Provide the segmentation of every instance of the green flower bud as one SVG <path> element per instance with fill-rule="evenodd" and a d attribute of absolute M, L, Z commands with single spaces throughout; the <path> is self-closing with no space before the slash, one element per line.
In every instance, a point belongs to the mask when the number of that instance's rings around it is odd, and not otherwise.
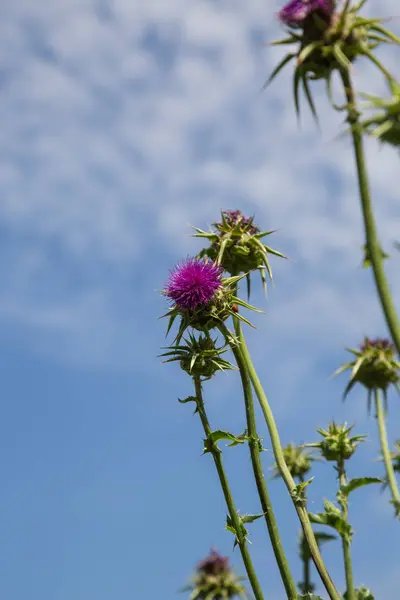
<path fill-rule="evenodd" d="M 283 448 L 284 458 L 287 466 L 293 478 L 303 479 L 306 474 L 311 470 L 312 462 L 316 460 L 304 447 L 297 446 L 292 442 Z M 274 468 L 274 478 L 280 477 L 280 473 L 275 463 Z"/>
<path fill-rule="evenodd" d="M 222 266 L 223 270 L 234 276 L 242 273 L 246 274 L 248 289 L 248 296 L 250 296 L 250 273 L 259 270 L 264 288 L 266 290 L 267 274 L 272 281 L 272 270 L 269 263 L 269 255 L 274 255 L 282 258 L 286 258 L 283 254 L 261 242 L 262 238 L 273 233 L 275 231 L 260 232 L 259 228 L 254 224 L 254 219 L 246 217 L 237 209 L 236 211 L 221 211 L 221 221 L 213 224 L 214 231 L 206 232 L 198 228 L 194 228 L 196 232 L 193 237 L 207 239 L 211 245 L 199 253 L 200 258 L 207 257 Z"/>
<path fill-rule="evenodd" d="M 328 461 L 332 461 L 340 463 L 351 458 L 355 451 L 359 443 L 365 439 L 366 435 L 359 435 L 351 437 L 349 435 L 354 426 L 348 427 L 346 423 L 342 425 L 337 425 L 334 421 L 328 425 L 327 431 L 321 428 L 316 431 L 323 437 L 322 441 L 307 445 L 310 447 L 314 447 L 319 448 L 322 456 Z"/>
<path fill-rule="evenodd" d="M 350 380 L 344 392 L 344 398 L 356 383 L 360 383 L 370 391 L 380 389 L 386 394 L 387 387 L 394 384 L 399 391 L 400 371 L 400 363 L 396 358 L 395 348 L 389 340 L 381 338 L 373 340 L 366 337 L 358 350 L 349 348 L 347 350 L 355 356 L 355 360 L 341 366 L 335 373 L 335 376 L 347 370 L 351 370 L 351 375 Z"/>
<path fill-rule="evenodd" d="M 217 340 L 210 337 L 201 335 L 197 338 L 190 332 L 188 339 L 183 339 L 184 344 L 165 348 L 169 351 L 164 353 L 160 356 L 170 357 L 163 362 L 179 362 L 181 369 L 192 377 L 199 377 L 204 380 L 209 379 L 218 371 L 230 370 L 235 369 L 234 365 L 223 359 L 221 355 L 229 349 L 225 346 L 217 348 L 216 344 Z"/>

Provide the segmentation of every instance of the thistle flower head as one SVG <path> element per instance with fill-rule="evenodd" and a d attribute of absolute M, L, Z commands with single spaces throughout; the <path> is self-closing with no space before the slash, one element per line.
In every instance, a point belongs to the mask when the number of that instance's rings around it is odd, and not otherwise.
<path fill-rule="evenodd" d="M 269 255 L 274 255 L 282 258 L 286 258 L 283 254 L 262 243 L 261 239 L 274 232 L 272 231 L 261 232 L 257 225 L 254 225 L 254 217 L 246 217 L 240 210 L 221 211 L 221 221 L 213 223 L 213 230 L 207 232 L 195 227 L 194 237 L 206 239 L 210 245 L 199 253 L 199 257 L 207 257 L 221 265 L 225 271 L 234 276 L 246 272 L 248 297 L 250 293 L 250 276 L 253 271 L 259 271 L 265 290 L 267 278 L 266 273 L 272 281 L 272 272 L 269 262 Z"/>
<path fill-rule="evenodd" d="M 222 267 L 217 263 L 211 262 L 206 258 L 188 258 L 175 268 L 171 273 L 165 288 L 162 293 L 172 301 L 172 305 L 164 317 L 169 317 L 169 322 L 167 330 L 167 335 L 176 318 L 180 316 L 180 326 L 175 341 L 178 345 L 186 329 L 191 327 L 199 331 L 204 331 L 208 337 L 210 330 L 220 325 L 230 316 L 251 325 L 249 321 L 239 313 L 239 305 L 258 312 L 262 312 L 235 296 L 235 290 L 238 282 L 244 275 L 227 278 L 222 278 Z"/>
<path fill-rule="evenodd" d="M 374 109 L 378 112 L 364 120 L 361 124 L 365 132 L 377 138 L 383 143 L 391 145 L 400 148 L 400 84 L 392 79 L 389 84 L 391 95 L 390 99 L 385 99 L 375 96 L 364 94 L 362 96 L 369 101 L 364 108 L 369 109 Z"/>
<path fill-rule="evenodd" d="M 313 15 L 317 15 L 321 17 L 330 17 L 333 13 L 335 7 L 333 0 L 290 0 L 281 10 L 278 14 L 279 20 L 284 24 L 290 27 L 296 28 L 300 28 L 304 27 L 306 20 Z"/>
<path fill-rule="evenodd" d="M 229 564 L 229 558 L 221 555 L 214 549 L 211 549 L 210 554 L 198 564 L 197 571 L 200 573 L 208 575 L 217 575 L 223 573 L 228 573 L 230 569 Z"/>
<path fill-rule="evenodd" d="M 331 89 L 331 80 L 333 72 L 349 73 L 352 64 L 358 57 L 365 56 L 381 71 L 388 80 L 393 79 L 377 57 L 372 52 L 383 43 L 393 43 L 400 44 L 400 39 L 390 31 L 383 27 L 384 19 L 362 17 L 359 13 L 366 0 L 363 0 L 352 6 L 350 0 L 346 0 L 342 9 L 336 12 L 336 0 L 291 0 L 279 13 L 279 20 L 290 27 L 289 36 L 271 43 L 271 45 L 283 45 L 292 44 L 296 47 L 287 53 L 273 71 L 264 87 L 265 88 L 286 65 L 295 60 L 296 64 L 294 74 L 294 97 L 296 112 L 298 116 L 300 112 L 299 95 L 301 83 L 305 97 L 314 116 L 317 120 L 317 114 L 310 87 L 310 80 L 325 79 L 327 86 L 327 93 L 333 107 L 339 111 L 344 107 L 337 107 L 333 99 Z"/>
<path fill-rule="evenodd" d="M 328 461 L 333 461 L 339 463 L 349 459 L 354 453 L 359 443 L 365 439 L 366 435 L 359 435 L 350 437 L 350 433 L 354 426 L 347 427 L 347 424 L 337 425 L 334 421 L 328 425 L 327 430 L 321 428 L 316 431 L 324 438 L 320 442 L 309 444 L 310 447 L 319 448 L 322 456 Z"/>
<path fill-rule="evenodd" d="M 191 584 L 183 589 L 192 591 L 190 596 L 191 600 L 215 600 L 230 599 L 236 597 L 247 598 L 246 591 L 241 582 L 244 578 L 236 576 L 230 567 L 228 558 L 221 555 L 216 551 L 212 549 L 209 556 L 199 563 L 196 574 L 193 578 Z"/>
<path fill-rule="evenodd" d="M 188 258 L 175 268 L 171 273 L 164 292 L 166 296 L 172 300 L 176 305 L 183 309 L 194 310 L 200 306 L 207 305 L 215 296 L 216 292 L 221 286 L 222 269 L 219 265 L 207 261 L 194 258 Z"/>
<path fill-rule="evenodd" d="M 225 225 L 231 228 L 235 228 L 238 226 L 244 232 L 248 233 L 251 235 L 253 235 L 260 232 L 259 228 L 253 224 L 254 217 L 247 217 L 239 210 L 225 210 L 227 211 L 222 211 L 221 215 L 223 219 L 221 223 L 215 223 L 214 225 L 217 230 L 223 231 Z"/>
<path fill-rule="evenodd" d="M 359 383 L 370 391 L 382 389 L 385 394 L 390 385 L 394 385 L 399 391 L 400 371 L 400 363 L 396 358 L 396 354 L 394 346 L 388 339 L 382 338 L 371 339 L 365 336 L 364 342 L 360 345 L 359 349 L 346 349 L 355 356 L 353 361 L 344 364 L 334 373 L 337 375 L 347 370 L 351 371 L 350 379 L 344 393 L 344 398 L 356 383 Z"/>
<path fill-rule="evenodd" d="M 204 380 L 209 379 L 218 371 L 231 370 L 235 368 L 232 364 L 221 357 L 227 350 L 226 346 L 217 348 L 217 340 L 205 335 L 194 336 L 191 332 L 187 338 L 183 339 L 180 345 L 171 346 L 166 349 L 169 350 L 160 356 L 168 357 L 164 362 L 171 362 L 178 361 L 182 370 L 192 377 L 199 377 Z"/>
<path fill-rule="evenodd" d="M 293 478 L 297 478 L 301 479 L 312 469 L 312 462 L 316 460 L 306 448 L 299 446 L 297 446 L 292 442 L 283 448 L 285 462 Z M 274 466 L 274 478 L 280 477 L 280 473 L 276 464 Z"/>

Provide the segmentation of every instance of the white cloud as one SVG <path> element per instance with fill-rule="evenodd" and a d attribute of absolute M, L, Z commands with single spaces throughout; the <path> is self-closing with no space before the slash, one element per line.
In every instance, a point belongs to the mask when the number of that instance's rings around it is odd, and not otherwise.
<path fill-rule="evenodd" d="M 357 285 L 349 285 L 361 257 L 362 229 L 351 148 L 347 139 L 335 139 L 342 128 L 340 115 L 332 115 L 321 87 L 317 93 L 323 128 L 322 138 L 305 112 L 302 129 L 298 130 L 292 104 L 290 72 L 284 72 L 264 94 L 258 91 L 282 51 L 268 48 L 253 40 L 267 41 L 281 35 L 274 16 L 279 4 L 266 10 L 261 2 L 161 2 L 133 3 L 118 0 L 110 7 L 89 0 L 70 2 L 60 0 L 49 7 L 47 2 L 18 2 L 9 7 L 1 26 L 0 58 L 3 70 L 0 104 L 3 123 L 0 138 L 2 149 L 0 223 L 7 229 L 12 247 L 12 263 L 2 262 L 1 271 L 8 284 L 0 303 L 1 318 L 23 326 L 30 324 L 54 341 L 61 334 L 67 347 L 84 346 L 88 361 L 104 347 L 104 362 L 113 362 L 108 341 L 111 330 L 118 339 L 133 303 L 139 304 L 163 284 L 164 274 L 149 262 L 159 261 L 164 273 L 167 259 L 191 251 L 188 223 L 203 226 L 216 218 L 220 207 L 240 206 L 251 212 L 267 227 L 280 227 L 273 241 L 296 260 L 296 271 L 279 268 L 279 285 L 284 291 L 278 307 L 271 302 L 268 310 L 282 336 L 300 336 L 311 329 L 338 336 L 338 331 L 359 331 L 372 312 L 374 299 L 364 299 L 363 273 L 357 275 Z M 369 143 L 368 158 L 382 237 L 388 245 L 398 234 L 400 215 L 394 184 L 399 162 L 395 154 Z M 363 66 L 355 70 L 362 89 L 382 88 L 382 81 Z M 379 6 L 384 15 L 394 13 L 393 1 Z M 131 304 L 132 284 L 140 276 L 141 283 Z M 394 51 L 388 50 L 385 56 L 395 69 Z M 40 275 L 32 259 L 41 256 Z M 128 268 L 133 273 L 129 285 L 125 285 Z M 160 262 L 153 249 L 155 235 Z M 356 318 L 352 307 L 359 306 Z"/>

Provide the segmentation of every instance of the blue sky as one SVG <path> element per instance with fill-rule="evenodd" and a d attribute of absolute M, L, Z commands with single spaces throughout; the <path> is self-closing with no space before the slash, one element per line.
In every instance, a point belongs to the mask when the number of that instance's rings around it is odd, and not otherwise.
<path fill-rule="evenodd" d="M 323 129 L 318 133 L 307 113 L 298 129 L 290 96 L 290 68 L 263 94 L 259 90 L 282 52 L 262 45 L 281 35 L 274 16 L 280 5 L 253 0 L 155 0 L 151 1 L 19 0 L 4 7 L 0 28 L 0 138 L 1 234 L 0 355 L 2 378 L 0 533 L 1 595 L 11 600 L 156 599 L 175 600 L 195 565 L 213 546 L 230 555 L 239 572 L 243 572 L 229 533 L 224 531 L 225 509 L 210 458 L 202 455 L 202 431 L 190 408 L 175 401 L 191 393 L 190 380 L 173 365 L 161 365 L 157 355 L 165 342 L 165 322 L 157 319 L 167 308 L 158 292 L 175 262 L 201 247 L 189 236 L 191 224 L 204 228 L 217 219 L 220 209 L 237 208 L 254 215 L 261 228 L 279 230 L 270 242 L 294 260 L 272 262 L 276 281 L 266 301 L 256 289 L 252 300 L 266 311 L 247 338 L 277 419 L 283 442 L 315 440 L 315 429 L 333 418 L 357 423 L 356 430 L 370 436 L 350 466 L 351 475 L 381 474 L 375 419 L 368 418 L 363 390 L 355 390 L 344 405 L 340 400 L 344 381 L 328 378 L 345 357 L 343 346 L 356 345 L 364 335 L 386 334 L 369 273 L 360 268 L 362 231 L 351 149 L 338 116 L 331 113 L 321 87 L 315 88 Z M 397 562 L 400 545 L 386 495 L 373 488 L 352 498 L 356 583 L 370 585 L 378 599 L 395 600 L 400 583 Z M 367 154 L 381 237 L 387 251 L 399 236 L 398 156 L 368 141 Z M 242 432 L 244 424 L 237 375 L 221 375 L 205 389 L 213 427 Z M 226 451 L 226 462 L 241 512 L 259 511 L 245 447 Z M 269 600 L 284 598 L 263 524 L 259 521 L 251 527 L 252 553 Z M 301 572 L 295 555 L 298 525 L 280 481 L 269 484 L 288 555 L 299 580 Z M 329 468 L 318 466 L 311 492 L 311 510 L 319 511 L 323 497 L 334 498 L 335 478 Z M 385 92 L 377 72 L 360 62 L 353 73 L 360 91 Z M 328 566 L 341 590 L 344 582 L 339 544 L 324 548 Z M 365 14 L 396 15 L 396 0 L 370 1 Z M 396 299 L 400 297 L 399 259 L 394 250 L 388 269 Z M 390 397 L 390 439 L 398 437 L 399 401 Z M 400 76 L 395 48 L 380 53 L 393 73 Z M 270 451 L 264 456 L 266 470 L 273 463 Z M 264 427 L 259 426 L 266 448 L 270 448 Z M 398 20 L 389 25 L 400 34 Z"/>

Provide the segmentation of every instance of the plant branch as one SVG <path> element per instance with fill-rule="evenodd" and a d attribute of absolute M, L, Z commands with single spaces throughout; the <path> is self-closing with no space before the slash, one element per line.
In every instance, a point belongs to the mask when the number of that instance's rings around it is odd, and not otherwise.
<path fill-rule="evenodd" d="M 341 70 L 341 76 L 348 104 L 347 109 L 354 149 L 358 181 L 368 256 L 371 262 L 376 287 L 387 325 L 398 353 L 400 354 L 400 323 L 392 297 L 389 283 L 385 274 L 381 247 L 379 242 L 369 186 L 363 143 L 363 134 L 356 102 L 354 90 L 350 76 L 346 70 Z"/>
<path fill-rule="evenodd" d="M 383 408 L 380 390 L 375 389 L 374 394 L 375 398 L 376 416 L 378 423 L 381 448 L 386 471 L 387 480 L 392 496 L 392 503 L 396 512 L 396 516 L 400 517 L 400 495 L 391 458 L 387 436 L 385 420 L 385 416 Z"/>

